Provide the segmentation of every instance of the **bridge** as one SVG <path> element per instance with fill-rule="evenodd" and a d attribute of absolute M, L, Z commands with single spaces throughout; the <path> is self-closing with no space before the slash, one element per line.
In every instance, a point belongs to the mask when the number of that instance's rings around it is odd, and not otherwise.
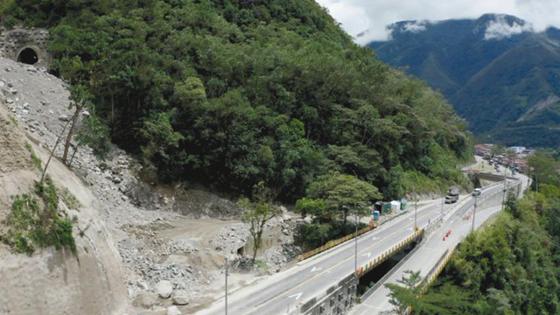
<path fill-rule="evenodd" d="M 363 234 L 357 238 L 343 243 L 336 247 L 298 263 L 294 267 L 271 276 L 252 285 L 238 290 L 228 297 L 228 314 L 271 314 L 345 314 L 351 312 L 355 314 L 374 314 L 375 306 L 383 304 L 382 310 L 387 308 L 377 297 L 388 297 L 382 284 L 388 281 L 394 281 L 394 277 L 399 275 L 398 271 L 408 267 L 414 270 L 427 269 L 422 275 L 426 276 L 441 259 L 440 250 L 448 250 L 458 243 L 464 233 L 455 233 L 443 247 L 435 243 L 442 231 L 459 223 L 464 224 L 461 218 L 473 208 L 475 201 L 471 195 L 461 196 L 457 204 L 445 205 L 442 199 L 435 199 L 417 210 L 416 228 L 414 224 L 415 211 L 409 211 L 371 231 Z M 364 275 L 412 244 L 421 242 L 413 254 L 424 259 L 406 259 L 400 269 L 391 271 L 375 289 L 368 291 L 363 303 L 355 307 L 358 283 Z M 479 202 L 480 208 L 488 208 L 485 204 L 490 205 L 489 211 L 481 211 L 477 218 L 477 227 L 495 212 L 496 205 L 500 204 L 504 197 L 504 184 L 495 184 L 483 189 Z M 207 308 L 197 313 L 202 315 L 211 314 L 224 314 L 224 298 L 222 297 Z M 425 257 L 437 259 L 432 261 Z M 436 250 L 437 254 L 428 250 Z"/>

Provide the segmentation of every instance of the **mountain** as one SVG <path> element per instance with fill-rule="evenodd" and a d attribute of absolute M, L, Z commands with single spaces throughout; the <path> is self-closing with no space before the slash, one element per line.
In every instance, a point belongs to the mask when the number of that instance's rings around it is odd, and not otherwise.
<path fill-rule="evenodd" d="M 314 0 L 242 1 L 238 0 L 202 1 L 104 1 L 89 3 L 46 0 L 38 4 L 34 1 L 12 1 L 4 13 L 6 22 L 48 28 L 51 36 L 49 46 L 53 61 L 49 70 L 75 86 L 74 98 L 85 100 L 98 120 L 90 122 L 96 131 L 86 136 L 109 137 L 116 144 L 141 158 L 145 164 L 144 175 L 152 181 L 190 181 L 235 195 L 250 193 L 263 182 L 279 200 L 292 201 L 304 196 L 310 184 L 321 176 L 334 171 L 353 175 L 378 187 L 387 197 L 403 195 L 404 183 L 423 180 L 423 189 L 464 180 L 458 172 L 450 172 L 459 160 L 470 156 L 469 135 L 463 122 L 444 99 L 423 84 L 392 69 L 374 57 L 371 50 L 357 45 Z"/>
<path fill-rule="evenodd" d="M 509 145 L 515 144 L 540 147 L 560 146 L 560 29 L 550 28 L 543 32 L 534 32 L 530 24 L 514 16 L 494 14 L 486 14 L 477 19 L 448 20 L 435 22 L 425 21 L 402 21 L 388 26 L 391 33 L 389 41 L 373 42 L 367 45 L 374 49 L 380 59 L 426 81 L 434 88 L 442 92 L 452 104 L 458 113 L 469 122 L 471 130 L 483 141 L 493 141 Z"/>

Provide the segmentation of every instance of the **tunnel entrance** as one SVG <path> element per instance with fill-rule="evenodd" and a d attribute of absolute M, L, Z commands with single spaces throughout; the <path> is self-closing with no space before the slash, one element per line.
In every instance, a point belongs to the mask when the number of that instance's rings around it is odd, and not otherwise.
<path fill-rule="evenodd" d="M 30 48 L 24 48 L 19 54 L 16 61 L 27 64 L 32 65 L 36 64 L 39 60 L 39 59 L 38 55 L 34 49 Z"/>
<path fill-rule="evenodd" d="M 420 238 L 406 246 L 400 251 L 396 253 L 391 257 L 382 263 L 365 274 L 359 279 L 358 288 L 358 296 L 366 296 L 370 294 L 372 288 L 379 282 L 408 255 L 412 250 L 416 248 L 417 244 L 422 240 Z"/>

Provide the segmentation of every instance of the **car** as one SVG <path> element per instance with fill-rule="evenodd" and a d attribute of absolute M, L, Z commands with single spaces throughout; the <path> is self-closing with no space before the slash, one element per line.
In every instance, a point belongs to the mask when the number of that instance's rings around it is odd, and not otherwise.
<path fill-rule="evenodd" d="M 481 189 L 479 188 L 475 188 L 473 192 L 472 191 L 472 196 L 475 196 L 476 197 L 481 195 Z"/>

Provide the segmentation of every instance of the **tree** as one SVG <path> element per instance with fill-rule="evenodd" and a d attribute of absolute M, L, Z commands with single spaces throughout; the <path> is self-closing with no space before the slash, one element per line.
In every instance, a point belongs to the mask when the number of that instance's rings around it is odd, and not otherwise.
<path fill-rule="evenodd" d="M 528 164 L 531 169 L 531 171 L 533 178 L 533 185 L 550 184 L 560 186 L 560 163 L 556 160 L 549 154 L 546 152 L 541 151 L 537 151 L 533 155 L 529 157 Z"/>
<path fill-rule="evenodd" d="M 308 215 L 312 215 L 321 218 L 326 214 L 326 208 L 327 206 L 325 201 L 321 199 L 313 199 L 304 197 L 296 201 L 295 210 L 299 213 L 304 217 Z"/>
<path fill-rule="evenodd" d="M 353 176 L 337 173 L 334 173 L 322 176 L 316 181 L 311 184 L 308 191 L 308 195 L 312 198 L 324 200 L 326 207 L 326 211 L 330 211 L 335 214 L 342 214 L 344 224 L 346 224 L 348 213 L 353 212 L 360 214 L 367 214 L 368 205 L 374 200 L 383 198 L 376 187 Z"/>
<path fill-rule="evenodd" d="M 505 148 L 503 145 L 498 144 L 494 144 L 492 147 L 490 152 L 492 156 L 493 157 L 504 154 L 506 149 Z"/>
<path fill-rule="evenodd" d="M 75 131 L 80 115 L 85 108 L 91 106 L 91 98 L 92 96 L 84 85 L 74 85 L 71 89 L 71 100 L 70 107 L 75 109 L 72 117 L 70 121 L 70 128 L 66 137 L 64 148 L 64 152 L 62 158 L 62 162 L 68 165 L 68 154 L 72 139 L 74 135 Z"/>
<path fill-rule="evenodd" d="M 419 290 L 418 286 L 422 280 L 419 271 L 415 272 L 407 269 L 401 279 L 396 281 L 400 284 L 396 284 L 390 283 L 385 286 L 390 290 L 390 303 L 395 306 L 395 311 L 399 314 L 408 314 L 407 310 L 412 306 L 416 305 L 418 300 Z"/>
<path fill-rule="evenodd" d="M 243 222 L 249 224 L 249 231 L 252 237 L 253 245 L 252 262 L 255 263 L 257 253 L 262 244 L 262 236 L 264 229 L 266 223 L 280 213 L 280 209 L 271 203 L 270 191 L 265 187 L 264 182 L 259 182 L 254 188 L 252 201 L 247 198 L 242 198 L 238 201 L 238 205 L 244 210 L 242 217 Z"/>

